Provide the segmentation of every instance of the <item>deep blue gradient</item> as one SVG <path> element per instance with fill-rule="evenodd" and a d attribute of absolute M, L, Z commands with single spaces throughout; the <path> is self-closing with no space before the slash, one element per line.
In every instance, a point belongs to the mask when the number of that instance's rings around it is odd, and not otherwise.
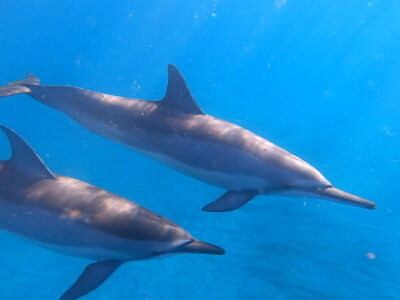
<path fill-rule="evenodd" d="M 23 95 L 0 99 L 0 123 L 13 128 L 29 142 L 54 172 L 78 178 L 117 193 L 177 222 L 198 238 L 226 248 L 226 256 L 178 255 L 159 260 L 126 263 L 103 285 L 84 299 L 400 299 L 400 293 L 400 28 L 400 1 L 295 1 L 291 0 L 243 1 L 110 1 L 93 1 L 9 0 L 0 2 L 0 85 L 23 78 L 26 72 L 35 73 L 44 84 L 72 85 L 111 94 L 146 99 L 161 99 L 166 88 L 168 62 L 180 68 L 199 106 L 207 113 L 245 127 L 281 146 L 315 166 L 337 187 L 377 202 L 377 211 L 371 211 L 324 201 L 279 197 L 258 197 L 238 211 L 220 214 L 202 212 L 201 207 L 219 197 L 224 191 L 185 176 L 141 155 L 89 132 L 67 117 Z M 90 261 L 61 255 L 41 248 L 8 233 L 0 233 L 0 299 L 56 299 L 70 286 Z M 0 157 L 4 159 L 11 153 L 6 138 L 0 134 Z"/>

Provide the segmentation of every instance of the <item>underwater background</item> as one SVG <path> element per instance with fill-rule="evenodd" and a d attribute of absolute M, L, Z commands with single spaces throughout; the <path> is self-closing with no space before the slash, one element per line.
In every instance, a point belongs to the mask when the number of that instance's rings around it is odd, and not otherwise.
<path fill-rule="evenodd" d="M 224 256 L 177 255 L 158 260 L 126 263 L 100 287 L 83 299 L 400 299 L 400 1 L 305 1 L 283 0 L 253 1 L 109 1 L 2 0 L 0 4 L 0 85 L 22 78 L 28 71 L 37 75 L 43 84 L 71 85 L 110 94 L 143 99 L 162 99 L 167 87 L 167 63 L 173 63 L 180 69 L 200 107 L 207 113 L 247 128 L 309 162 L 337 187 L 375 202 L 378 210 L 372 211 L 321 200 L 268 196 L 258 197 L 240 209 L 229 213 L 205 213 L 200 209 L 223 194 L 224 190 L 200 182 L 88 131 L 66 116 L 23 95 L 0 99 L 0 123 L 13 128 L 26 139 L 54 172 L 86 181 L 132 200 L 178 223 L 199 239 L 219 245 L 227 251 Z M 54 253 L 5 232 L 0 233 L 0 299 L 57 299 L 75 280 L 90 261 Z M 7 139 L 0 134 L 0 156 L 3 160 L 11 154 Z"/>

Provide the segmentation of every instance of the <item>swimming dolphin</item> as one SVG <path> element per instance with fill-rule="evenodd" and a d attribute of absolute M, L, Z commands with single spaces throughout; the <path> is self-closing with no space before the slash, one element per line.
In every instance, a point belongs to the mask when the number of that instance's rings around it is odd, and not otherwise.
<path fill-rule="evenodd" d="M 128 200 L 76 179 L 53 174 L 25 141 L 12 130 L 1 125 L 0 127 L 9 139 L 12 149 L 12 157 L 8 160 L 0 160 L 0 228 L 24 237 L 45 247 L 61 253 L 95 260 L 96 262 L 88 265 L 76 282 L 62 295 L 61 300 L 76 299 L 92 291 L 100 285 L 122 264 L 129 261 L 153 258 L 176 253 L 199 253 L 220 255 L 226 253 L 222 248 L 194 239 L 187 231 L 169 220 Z"/>
<path fill-rule="evenodd" d="M 321 198 L 372 209 L 377 206 L 372 202 L 337 189 L 314 168 L 306 162 L 259 136 L 236 125 L 205 114 L 194 100 L 181 74 L 173 65 L 168 65 L 168 84 L 165 97 L 160 101 L 138 100 L 103 94 L 75 87 L 40 85 L 39 79 L 32 74 L 28 74 L 26 80 L 16 81 L 0 88 L 0 97 L 25 93 L 42 103 L 63 112 L 91 131 L 132 148 L 193 177 L 228 190 L 222 197 L 202 209 L 206 211 L 229 211 L 239 208 L 257 195 L 272 194 L 289 196 Z"/>

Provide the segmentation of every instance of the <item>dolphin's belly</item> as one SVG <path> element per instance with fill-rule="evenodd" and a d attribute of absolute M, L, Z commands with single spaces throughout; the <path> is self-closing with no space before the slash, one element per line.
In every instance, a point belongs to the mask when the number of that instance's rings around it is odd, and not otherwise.
<path fill-rule="evenodd" d="M 47 248 L 63 254 L 97 260 L 118 259 L 139 259 L 149 257 L 153 251 L 161 251 L 169 247 L 167 243 L 152 241 L 133 241 L 120 238 L 100 231 L 92 227 L 70 219 L 42 209 L 29 207 L 21 205 L 16 205 L 7 201 L 0 201 L 0 228 L 15 234 Z"/>
<path fill-rule="evenodd" d="M 81 119 L 77 121 L 94 132 L 100 135 L 125 145 L 140 153 L 146 155 L 190 176 L 211 184 L 228 189 L 264 189 L 268 187 L 268 182 L 264 179 L 258 177 L 250 172 L 240 172 L 240 170 L 227 170 L 224 166 L 233 166 L 234 162 L 242 161 L 246 164 L 246 155 L 242 153 L 231 158 L 232 162 L 226 159 L 226 154 L 229 150 L 212 144 L 183 138 L 178 135 L 172 134 L 165 135 L 161 134 L 156 134 L 138 127 L 130 126 L 128 130 L 121 130 L 120 126 L 113 123 L 105 123 L 97 120 L 89 119 Z M 225 157 L 224 161 L 219 161 L 217 155 L 221 158 Z"/>
<path fill-rule="evenodd" d="M 232 173 L 214 168 L 202 168 L 191 164 L 187 162 L 176 159 L 166 154 L 155 152 L 148 152 L 137 150 L 185 174 L 210 184 L 230 190 L 255 190 L 264 191 L 271 188 L 274 185 L 261 178 L 254 175 L 242 173 Z"/>
<path fill-rule="evenodd" d="M 261 193 L 278 188 L 291 181 L 291 176 L 295 181 L 295 176 L 283 168 L 260 159 L 251 153 L 231 146 L 222 144 L 212 138 L 208 139 L 199 139 L 163 131 L 158 128 L 144 128 L 133 122 L 124 123 L 117 119 L 106 121 L 80 117 L 77 121 L 87 128 L 100 135 L 130 147 L 136 151 L 151 157 L 181 172 L 210 184 L 230 190 L 256 190 Z"/>
<path fill-rule="evenodd" d="M 266 165 L 265 163 L 248 153 L 217 144 L 212 142 L 182 137 L 176 134 L 164 135 L 155 135 L 147 133 L 144 137 L 141 135 L 128 138 L 123 142 L 136 151 L 144 154 L 188 175 L 213 185 L 222 187 L 231 190 L 252 190 L 265 191 L 276 187 L 276 182 L 268 180 L 268 172 L 276 174 L 277 170 L 271 170 L 275 167 Z"/>

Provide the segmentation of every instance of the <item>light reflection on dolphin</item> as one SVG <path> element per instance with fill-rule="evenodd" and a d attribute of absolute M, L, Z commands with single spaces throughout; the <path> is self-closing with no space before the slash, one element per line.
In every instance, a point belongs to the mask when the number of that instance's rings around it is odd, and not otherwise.
<path fill-rule="evenodd" d="M 13 82 L 6 86 L 0 88 L 0 97 L 25 93 L 42 103 L 63 112 L 91 131 L 132 148 L 193 177 L 228 190 L 222 197 L 203 208 L 207 211 L 229 211 L 239 208 L 257 195 L 270 194 L 300 197 L 321 198 L 343 203 L 372 209 L 376 207 L 373 202 L 336 189 L 322 174 L 306 162 L 259 136 L 236 125 L 205 114 L 199 107 L 193 98 L 182 76 L 174 66 L 168 65 L 168 86 L 164 100 L 158 101 L 138 100 L 103 94 L 75 87 L 40 85 L 38 78 L 29 73 L 25 80 Z"/>
<path fill-rule="evenodd" d="M 9 139 L 12 149 L 12 157 L 8 160 L 0 160 L 0 228 L 16 234 L 50 249 L 65 254 L 96 260 L 96 262 L 88 265 L 82 274 L 74 284 L 61 298 L 63 300 L 76 299 L 92 291 L 100 285 L 122 264 L 129 261 L 148 259 L 176 253 L 199 253 L 220 255 L 226 253 L 222 248 L 194 239 L 187 231 L 169 220 L 150 211 L 133 202 L 79 180 L 53 174 L 25 141 L 9 128 L 0 126 Z"/>

